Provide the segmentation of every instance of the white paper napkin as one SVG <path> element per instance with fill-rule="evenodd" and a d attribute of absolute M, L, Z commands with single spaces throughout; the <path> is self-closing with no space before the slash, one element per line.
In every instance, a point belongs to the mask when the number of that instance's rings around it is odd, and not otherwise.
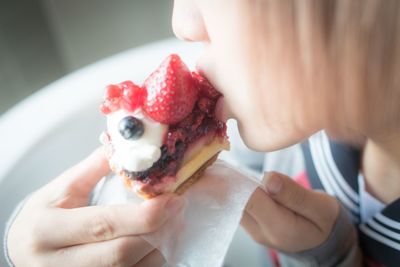
<path fill-rule="evenodd" d="M 170 220 L 154 233 L 143 235 L 144 239 L 161 251 L 169 266 L 188 267 L 221 266 L 234 234 L 239 224 L 245 206 L 253 192 L 259 184 L 257 180 L 247 175 L 224 162 L 218 161 L 205 171 L 203 177 L 188 189 L 184 195 L 186 202 L 185 208 L 179 215 Z M 120 178 L 116 177 L 107 178 L 99 192 L 97 203 L 100 205 L 125 203 L 129 201 L 139 202 L 143 201 L 132 193 L 126 191 Z"/>

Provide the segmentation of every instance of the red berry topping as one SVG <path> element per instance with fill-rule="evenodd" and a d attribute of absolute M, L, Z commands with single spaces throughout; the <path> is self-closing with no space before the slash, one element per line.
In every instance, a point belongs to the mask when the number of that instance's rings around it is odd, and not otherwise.
<path fill-rule="evenodd" d="M 120 98 L 121 94 L 122 94 L 122 90 L 120 86 L 119 85 L 115 85 L 111 84 L 106 87 L 105 96 L 104 94 L 104 99 L 107 100 L 111 101 L 111 100 Z"/>
<path fill-rule="evenodd" d="M 143 86 L 147 91 L 147 99 L 143 106 L 144 111 L 153 119 L 161 123 L 168 124 L 174 124 L 185 118 L 192 110 L 197 99 L 197 88 L 187 67 L 176 54 L 172 54 L 165 59 L 162 63 L 145 81 Z"/>
<path fill-rule="evenodd" d="M 209 115 L 211 115 L 212 109 L 214 106 L 212 100 L 204 97 L 201 97 L 197 103 L 197 104 L 200 110 Z"/>
<path fill-rule="evenodd" d="M 221 93 L 217 91 L 207 79 L 203 76 L 197 72 L 192 72 L 192 76 L 194 80 L 196 83 L 196 85 L 199 89 L 199 95 L 211 99 L 216 100 L 220 95 L 221 97 Z"/>
<path fill-rule="evenodd" d="M 122 103 L 122 107 L 127 110 L 129 111 L 133 111 L 135 110 L 142 105 L 146 98 L 147 93 L 146 90 L 138 86 L 132 82 L 130 81 L 126 81 L 120 84 L 120 85 L 123 90 Z"/>
<path fill-rule="evenodd" d="M 106 115 L 112 112 L 112 110 L 109 105 L 109 102 L 103 102 L 100 106 L 100 112 L 105 115 Z"/>
<path fill-rule="evenodd" d="M 101 112 L 106 115 L 122 108 L 129 111 L 133 111 L 142 105 L 145 100 L 147 94 L 145 89 L 142 88 L 130 81 L 126 81 L 121 83 L 107 86 L 105 91 L 104 100 L 100 108 Z"/>

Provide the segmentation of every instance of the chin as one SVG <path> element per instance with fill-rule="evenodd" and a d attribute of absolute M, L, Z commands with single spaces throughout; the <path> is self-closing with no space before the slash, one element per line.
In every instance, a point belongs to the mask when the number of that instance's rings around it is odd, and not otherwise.
<path fill-rule="evenodd" d="M 261 128 L 259 127 L 249 126 L 238 123 L 238 127 L 240 135 L 247 147 L 253 150 L 260 152 L 270 152 L 285 148 L 295 144 L 299 142 L 305 138 L 294 138 L 286 133 L 281 133 L 274 131 L 268 127 Z M 247 129 L 257 129 L 257 131 L 251 130 Z"/>
<path fill-rule="evenodd" d="M 261 134 L 251 130 L 247 130 L 250 128 L 240 123 L 238 123 L 238 129 L 241 137 L 246 146 L 251 149 L 260 152 L 265 152 L 272 151 L 280 148 L 275 146 L 272 142 L 269 142 L 269 139 L 267 135 Z"/>

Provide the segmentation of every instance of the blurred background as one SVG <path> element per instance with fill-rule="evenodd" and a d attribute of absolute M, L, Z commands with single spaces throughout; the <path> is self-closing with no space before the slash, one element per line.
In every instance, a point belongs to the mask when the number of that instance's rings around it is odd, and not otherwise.
<path fill-rule="evenodd" d="M 151 42 L 173 36 L 171 24 L 173 0 L 118 0 L 112 1 L 102 0 L 0 0 L 0 115 L 16 103 L 42 87 L 73 71 L 103 58 L 125 50 Z"/>

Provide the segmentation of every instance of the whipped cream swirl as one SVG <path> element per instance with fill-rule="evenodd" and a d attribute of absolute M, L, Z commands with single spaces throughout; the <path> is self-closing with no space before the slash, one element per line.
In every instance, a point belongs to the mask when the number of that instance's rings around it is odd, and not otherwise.
<path fill-rule="evenodd" d="M 122 109 L 107 115 L 107 132 L 111 139 L 111 143 L 113 148 L 113 152 L 110 159 L 110 164 L 115 166 L 119 170 L 126 170 L 134 172 L 144 171 L 152 166 L 161 157 L 161 148 L 168 126 L 155 121 L 144 114 L 140 108 L 139 108 L 132 113 Z M 126 116 L 132 116 L 142 121 L 144 128 L 144 133 L 139 139 L 133 140 L 126 140 L 121 134 L 119 130 L 119 124 Z"/>

